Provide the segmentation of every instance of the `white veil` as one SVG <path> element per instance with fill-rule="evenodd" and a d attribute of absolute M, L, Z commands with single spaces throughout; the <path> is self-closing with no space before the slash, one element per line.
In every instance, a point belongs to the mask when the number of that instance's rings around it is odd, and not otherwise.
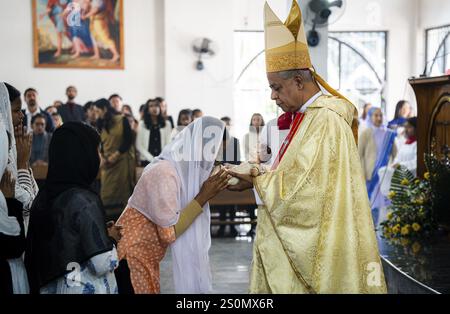
<path fill-rule="evenodd" d="M 8 216 L 8 210 L 6 200 L 1 190 L 0 192 L 0 232 L 6 235 L 11 236 L 16 236 L 20 234 L 20 227 L 16 218 Z M 4 123 L 2 118 L 0 115 L 0 180 L 3 175 L 6 169 L 8 161 L 8 137 Z"/>
<path fill-rule="evenodd" d="M 185 208 L 195 197 L 199 192 L 201 187 L 210 175 L 221 144 L 225 127 L 224 122 L 212 117 L 203 117 L 194 121 L 175 137 L 172 142 L 165 147 L 162 152 L 145 170 L 146 171 L 162 160 L 170 162 L 175 169 L 180 181 L 180 193 L 178 197 L 178 202 L 181 209 Z M 171 246 L 173 265 L 173 274 L 176 293 L 208 293 L 212 290 L 211 275 L 208 253 L 211 244 L 210 225 L 210 216 L 209 203 L 203 207 L 204 211 L 193 223 Z M 169 222 L 170 226 L 178 222 L 178 213 Z M 148 216 L 153 216 L 150 212 Z"/>
<path fill-rule="evenodd" d="M 34 188 L 36 191 L 31 191 L 23 186 L 19 185 L 18 181 L 17 158 L 17 154 L 16 143 L 14 135 L 14 128 L 12 119 L 11 106 L 9 98 L 9 94 L 7 89 L 4 83 L 0 82 L 0 116 L 3 120 L 7 131 L 10 135 L 11 148 L 9 152 L 8 163 L 7 169 L 11 172 L 16 181 L 15 198 L 22 203 L 25 210 L 29 210 L 36 195 L 37 194 L 37 187 L 33 179 Z"/>

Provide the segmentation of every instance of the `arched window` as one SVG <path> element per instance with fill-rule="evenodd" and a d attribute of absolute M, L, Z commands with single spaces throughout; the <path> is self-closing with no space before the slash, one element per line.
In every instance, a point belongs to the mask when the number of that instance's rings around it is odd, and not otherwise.
<path fill-rule="evenodd" d="M 450 69 L 450 25 L 444 26 L 435 28 L 431 28 L 426 30 L 426 37 L 425 74 L 428 76 L 438 76 L 446 74 Z"/>
<path fill-rule="evenodd" d="M 249 131 L 249 125 L 251 117 L 254 113 L 258 113 L 262 114 L 266 122 L 282 113 L 281 111 L 271 99 L 271 93 L 266 75 L 265 57 L 264 50 L 264 31 L 257 31 L 238 30 L 234 32 L 235 55 L 234 58 L 234 71 L 235 75 L 234 80 L 234 121 L 233 126 L 235 135 L 241 138 Z"/>
<path fill-rule="evenodd" d="M 328 80 L 331 85 L 349 97 L 357 105 L 361 108 L 366 103 L 372 103 L 373 105 L 380 106 L 385 110 L 384 89 L 386 78 L 387 32 L 329 32 L 328 51 Z"/>

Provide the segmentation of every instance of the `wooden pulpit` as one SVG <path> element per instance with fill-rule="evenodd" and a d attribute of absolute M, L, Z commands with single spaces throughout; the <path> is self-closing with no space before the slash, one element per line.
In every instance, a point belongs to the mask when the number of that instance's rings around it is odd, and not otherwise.
<path fill-rule="evenodd" d="M 414 90 L 416 96 L 418 112 L 417 117 L 417 160 L 418 166 L 417 170 L 418 176 L 422 176 L 426 170 L 424 159 L 424 153 L 430 153 L 432 140 L 435 140 L 437 152 L 443 154 L 450 146 L 450 75 L 445 76 L 425 78 L 414 78 L 409 81 Z"/>

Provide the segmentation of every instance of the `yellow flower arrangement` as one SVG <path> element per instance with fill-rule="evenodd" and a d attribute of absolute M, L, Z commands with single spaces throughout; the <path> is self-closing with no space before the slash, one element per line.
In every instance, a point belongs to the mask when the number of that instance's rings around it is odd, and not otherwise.
<path fill-rule="evenodd" d="M 401 229 L 401 235 L 405 235 L 404 236 L 409 234 L 410 230 L 410 225 L 408 224 L 404 226 Z"/>
<path fill-rule="evenodd" d="M 391 212 L 390 211 L 387 215 L 387 219 L 390 220 L 393 218 L 393 213 Z"/>
<path fill-rule="evenodd" d="M 411 247 L 414 254 L 417 254 L 421 249 L 421 245 L 417 242 L 415 242 Z"/>
<path fill-rule="evenodd" d="M 398 234 L 400 231 L 400 225 L 398 224 L 396 225 L 392 228 L 392 233 L 394 234 Z"/>
<path fill-rule="evenodd" d="M 401 181 L 402 186 L 403 185 L 408 185 L 409 184 L 409 180 L 405 178 Z"/>
<path fill-rule="evenodd" d="M 424 174 L 424 179 L 429 180 L 430 176 L 430 174 L 431 173 L 427 172 L 425 173 Z"/>
<path fill-rule="evenodd" d="M 417 178 L 415 181 L 415 184 L 419 184 L 420 182 L 419 178 L 418 180 Z"/>
<path fill-rule="evenodd" d="M 410 244 L 410 240 L 407 238 L 402 238 L 400 241 L 401 245 L 406 246 Z"/>
<path fill-rule="evenodd" d="M 416 232 L 418 232 L 421 228 L 421 226 L 417 223 L 413 223 L 412 225 L 412 229 Z"/>
<path fill-rule="evenodd" d="M 396 196 L 396 192 L 394 191 L 390 191 L 388 195 L 389 200 L 390 199 L 392 199 Z"/>

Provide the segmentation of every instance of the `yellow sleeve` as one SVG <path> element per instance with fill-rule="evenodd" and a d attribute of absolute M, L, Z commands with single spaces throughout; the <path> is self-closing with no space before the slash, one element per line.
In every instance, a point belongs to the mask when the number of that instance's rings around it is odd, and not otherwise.
<path fill-rule="evenodd" d="M 190 226 L 201 213 L 203 213 L 203 209 L 198 202 L 195 199 L 189 203 L 181 212 L 177 224 L 174 225 L 174 227 L 176 238 L 179 238 Z"/>

